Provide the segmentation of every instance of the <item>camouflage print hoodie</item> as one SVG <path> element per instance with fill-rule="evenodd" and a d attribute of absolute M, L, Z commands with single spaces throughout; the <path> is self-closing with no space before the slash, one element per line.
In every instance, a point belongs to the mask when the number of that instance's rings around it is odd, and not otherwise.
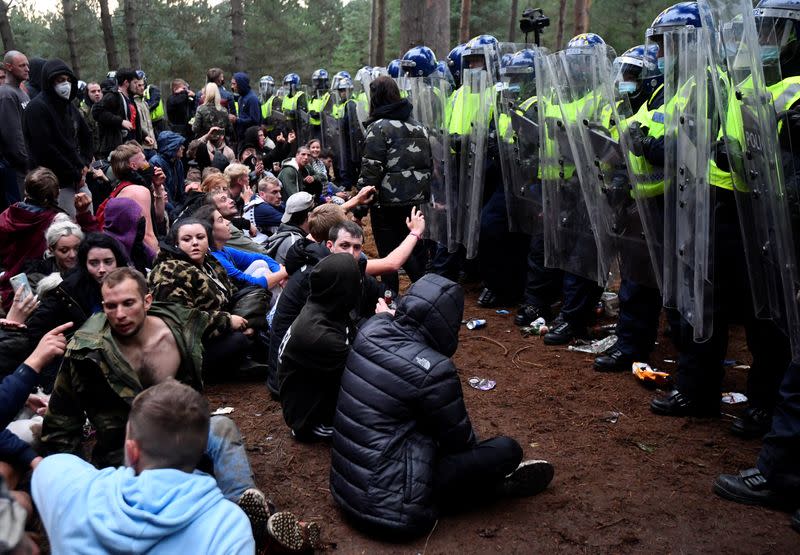
<path fill-rule="evenodd" d="M 59 371 L 43 424 L 42 441 L 48 453 L 68 453 L 80 455 L 83 429 L 87 417 L 96 430 L 96 443 L 91 457 L 97 467 L 116 466 L 123 464 L 123 449 L 126 424 L 131 404 L 135 396 L 144 389 L 137 374 L 118 349 L 104 312 L 91 317 L 74 335 L 68 345 L 63 364 Z M 181 364 L 175 376 L 176 380 L 202 391 L 202 362 L 203 350 L 201 339 L 209 321 L 204 313 L 175 304 L 154 302 L 147 314 L 162 319 L 173 334 L 181 357 Z"/>
<path fill-rule="evenodd" d="M 376 108 L 373 112 L 367 130 L 359 187 L 376 185 L 380 206 L 406 206 L 417 205 L 424 202 L 429 198 L 432 169 L 432 155 L 427 130 L 411 117 L 412 105 L 405 98 L 400 102 Z"/>

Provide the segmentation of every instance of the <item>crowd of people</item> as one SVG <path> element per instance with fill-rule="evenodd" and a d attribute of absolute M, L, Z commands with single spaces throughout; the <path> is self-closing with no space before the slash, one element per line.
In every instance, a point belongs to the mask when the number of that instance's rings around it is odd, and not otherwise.
<path fill-rule="evenodd" d="M 620 372 L 649 359 L 663 308 L 679 361 L 674 391 L 651 402 L 653 413 L 672 416 L 718 416 L 729 323 L 744 322 L 753 362 L 748 379 L 749 408 L 733 424 L 732 433 L 765 439 L 757 468 L 718 477 L 713 490 L 729 500 L 795 510 L 800 489 L 800 409 L 792 330 L 759 312 L 755 265 L 747 241 L 745 166 L 735 148 L 736 129 L 757 124 L 737 113 L 724 126 L 710 108 L 724 97 L 729 112 L 747 92 L 720 96 L 733 77 L 724 72 L 726 48 L 702 49 L 721 13 L 713 0 L 672 5 L 655 18 L 643 43 L 619 56 L 596 34 L 577 35 L 561 52 L 550 53 L 534 45 L 501 43 L 485 34 L 455 48 L 441 61 L 424 45 L 413 48 L 386 68 L 363 67 L 355 75 L 315 70 L 309 88 L 292 72 L 278 85 L 266 74 L 253 89 L 249 74 L 212 68 L 199 91 L 177 78 L 164 96 L 140 69 L 118 68 L 101 81 L 83 83 L 65 62 L 6 52 L 0 89 L 0 270 L 0 400 L 0 512 L 0 548 L 35 549 L 28 531 L 37 513 L 54 552 L 172 552 L 189 542 L 203 553 L 321 548 L 321 527 L 273 504 L 256 485 L 242 438 L 233 420 L 209 413 L 203 385 L 224 380 L 261 380 L 281 406 L 288 433 L 295 441 L 331 444 L 330 494 L 356 528 L 385 539 L 402 540 L 428 533 L 440 514 L 507 497 L 536 495 L 554 479 L 552 464 L 524 459 L 521 445 L 511 437 L 477 438 L 464 404 L 461 383 L 453 363 L 465 306 L 460 281 L 478 277 L 484 285 L 476 303 L 484 308 L 516 305 L 515 324 L 549 323 L 542 343 L 559 346 L 586 336 L 605 286 L 620 285 L 617 342 L 594 361 L 597 372 Z M 759 49 L 780 53 L 747 65 L 752 76 L 778 63 L 785 79 L 770 80 L 781 145 L 790 144 L 795 128 L 797 34 L 775 33 L 777 27 L 800 30 L 800 18 L 778 0 L 763 0 L 749 22 L 759 25 Z M 686 67 L 698 51 L 708 56 L 688 81 Z M 363 253 L 367 221 L 379 256 Z M 669 192 L 676 183 L 694 192 L 688 197 Z M 699 72 L 709 72 L 709 88 L 696 86 Z M 740 303 L 744 291 L 753 291 L 753 307 Z M 399 271 L 412 283 L 401 295 Z M 696 214 L 714 213 L 704 229 Z"/>

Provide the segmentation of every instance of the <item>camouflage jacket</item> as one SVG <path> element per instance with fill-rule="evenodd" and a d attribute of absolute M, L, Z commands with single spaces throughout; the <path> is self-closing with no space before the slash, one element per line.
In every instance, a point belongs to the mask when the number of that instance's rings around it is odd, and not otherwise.
<path fill-rule="evenodd" d="M 96 442 L 91 459 L 97 467 L 118 466 L 123 463 L 123 448 L 127 418 L 133 398 L 144 389 L 137 374 L 119 351 L 104 313 L 98 313 L 91 317 L 74 335 L 68 345 L 63 364 L 59 371 L 43 424 L 42 441 L 48 453 L 70 453 L 80 455 L 83 429 L 87 417 L 96 430 Z M 181 364 L 174 378 L 202 391 L 202 363 L 203 349 L 201 339 L 208 322 L 206 314 L 174 304 L 154 302 L 147 314 L 162 319 L 173 334 L 181 356 Z"/>
<path fill-rule="evenodd" d="M 363 155 L 359 187 L 373 185 L 377 187 L 379 203 L 384 206 L 409 206 L 425 202 L 429 198 L 432 169 L 432 156 L 427 129 L 410 117 L 410 104 L 402 102 L 384 107 L 386 112 L 385 116 L 374 120 L 368 127 Z"/>
<path fill-rule="evenodd" d="M 206 332 L 211 338 L 230 329 L 230 313 L 226 311 L 233 295 L 237 289 L 220 263 L 211 254 L 207 255 L 203 269 L 196 266 L 178 249 L 162 243 L 160 252 L 148 277 L 151 292 L 155 300 L 174 302 L 186 307 L 195 308 L 207 313 L 211 321 Z"/>

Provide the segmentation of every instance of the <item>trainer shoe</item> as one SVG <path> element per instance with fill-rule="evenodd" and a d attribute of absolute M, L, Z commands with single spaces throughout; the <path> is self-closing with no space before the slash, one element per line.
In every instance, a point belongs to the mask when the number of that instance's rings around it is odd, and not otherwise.
<path fill-rule="evenodd" d="M 548 321 L 551 319 L 552 315 L 550 310 L 546 308 L 542 308 L 532 305 L 526 304 L 519 307 L 515 316 L 514 321 L 515 325 L 520 326 L 527 326 L 540 317 Z"/>
<path fill-rule="evenodd" d="M 266 530 L 271 540 L 279 545 L 283 549 L 291 551 L 301 551 L 304 547 L 304 537 L 303 530 L 297 518 L 293 513 L 286 511 L 282 511 L 270 516 L 266 524 Z"/>
<path fill-rule="evenodd" d="M 535 495 L 545 490 L 552 480 L 554 475 L 554 469 L 551 463 L 543 460 L 528 460 L 522 462 L 515 470 L 504 479 L 502 486 L 504 492 L 507 496 L 514 497 L 526 497 Z"/>
<path fill-rule="evenodd" d="M 263 492 L 255 488 L 249 488 L 243 493 L 238 502 L 239 506 L 250 520 L 253 536 L 255 540 L 257 552 L 265 547 L 267 540 L 267 528 L 268 520 L 272 511 L 271 504 L 267 499 Z"/>
<path fill-rule="evenodd" d="M 292 437 L 298 441 L 304 443 L 311 443 L 323 441 L 328 442 L 332 441 L 334 431 L 332 427 L 323 425 L 320 424 L 312 428 L 310 432 L 291 430 Z"/>
<path fill-rule="evenodd" d="M 545 345 L 551 346 L 564 345 L 569 343 L 582 333 L 568 322 L 562 321 L 553 329 L 544 335 L 543 341 Z"/>

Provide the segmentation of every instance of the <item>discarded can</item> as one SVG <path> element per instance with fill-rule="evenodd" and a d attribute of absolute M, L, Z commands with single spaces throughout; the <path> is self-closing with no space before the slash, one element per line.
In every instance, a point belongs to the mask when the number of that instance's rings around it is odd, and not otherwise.
<path fill-rule="evenodd" d="M 613 292 L 607 291 L 602 293 L 601 298 L 601 302 L 603 305 L 603 310 L 606 316 L 610 317 L 614 317 L 618 316 L 619 312 L 619 302 L 618 295 Z"/>
<path fill-rule="evenodd" d="M 486 326 L 486 319 L 472 319 L 467 321 L 466 325 L 467 329 L 471 330 L 478 329 L 482 328 Z"/>
<path fill-rule="evenodd" d="M 529 324 L 533 327 L 540 327 L 546 324 L 546 322 L 544 318 L 540 317 Z"/>
<path fill-rule="evenodd" d="M 500 310 L 496 310 L 496 314 L 501 315 L 507 315 L 511 313 L 507 310 L 503 309 L 498 309 Z"/>

